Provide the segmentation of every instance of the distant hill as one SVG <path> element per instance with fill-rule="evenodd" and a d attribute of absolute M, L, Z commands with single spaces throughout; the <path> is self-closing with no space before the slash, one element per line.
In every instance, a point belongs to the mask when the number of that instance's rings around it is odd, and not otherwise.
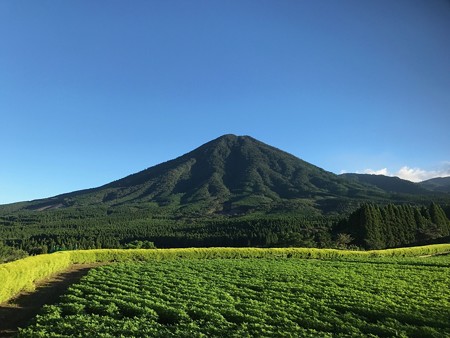
<path fill-rule="evenodd" d="M 429 190 L 441 192 L 445 192 L 450 193 L 450 176 L 448 177 L 442 177 L 430 179 L 419 183 L 420 186 Z"/>
<path fill-rule="evenodd" d="M 406 180 L 401 179 L 397 177 L 393 177 L 381 175 L 348 173 L 339 175 L 351 181 L 372 185 L 387 192 L 393 193 L 408 194 L 428 194 L 429 192 L 426 188 L 416 183 Z"/>

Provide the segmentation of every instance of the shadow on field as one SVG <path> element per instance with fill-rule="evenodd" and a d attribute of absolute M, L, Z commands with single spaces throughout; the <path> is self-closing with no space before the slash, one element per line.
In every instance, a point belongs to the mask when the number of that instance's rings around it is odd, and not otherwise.
<path fill-rule="evenodd" d="M 42 282 L 37 283 L 35 291 L 22 293 L 8 302 L 0 305 L 0 337 L 14 337 L 18 332 L 18 327 L 24 327 L 36 316 L 43 305 L 56 303 L 60 295 L 64 294 L 71 285 L 79 281 L 82 277 L 86 275 L 90 269 L 101 264 L 74 264 L 69 269 Z"/>

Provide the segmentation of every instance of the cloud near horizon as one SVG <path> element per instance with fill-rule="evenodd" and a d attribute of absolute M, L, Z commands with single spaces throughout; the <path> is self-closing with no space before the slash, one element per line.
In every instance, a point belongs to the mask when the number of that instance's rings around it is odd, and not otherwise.
<path fill-rule="evenodd" d="M 369 169 L 365 169 L 362 173 L 369 174 L 381 175 L 390 176 L 395 176 L 407 180 L 414 182 L 419 182 L 438 177 L 443 177 L 450 176 L 450 162 L 445 162 L 443 167 L 441 169 L 428 171 L 420 168 L 412 168 L 405 165 L 396 172 L 390 172 L 387 168 L 383 168 L 378 170 Z"/>

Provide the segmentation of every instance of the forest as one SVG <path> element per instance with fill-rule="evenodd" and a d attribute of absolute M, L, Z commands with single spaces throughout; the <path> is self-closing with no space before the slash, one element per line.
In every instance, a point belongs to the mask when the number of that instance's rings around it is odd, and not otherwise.
<path fill-rule="evenodd" d="M 72 208 L 51 210 L 44 213 L 26 210 L 13 214 L 0 216 L 0 261 L 9 261 L 25 256 L 65 250 L 111 248 L 227 247 L 307 247 L 330 248 L 380 249 L 420 244 L 445 242 L 450 234 L 450 222 L 444 209 L 436 203 L 431 203 L 428 207 L 390 204 L 382 206 L 373 204 L 363 204 L 352 213 L 346 216 L 310 216 L 290 214 L 259 215 L 255 214 L 238 217 L 221 217 L 194 219 L 188 218 L 172 218 L 153 215 L 151 211 L 137 208 L 119 208 L 112 210 L 105 208 L 76 209 Z"/>
<path fill-rule="evenodd" d="M 357 245 L 367 249 L 381 249 L 389 247 L 397 247 L 406 246 L 416 243 L 422 244 L 440 239 L 444 241 L 449 239 L 450 233 L 450 223 L 446 214 L 442 208 L 435 203 L 431 203 L 428 208 L 424 206 L 398 205 L 391 204 L 384 206 L 380 206 L 372 204 L 364 204 L 346 219 L 342 221 L 336 226 L 335 231 L 350 234 L 353 238 L 352 242 Z"/>

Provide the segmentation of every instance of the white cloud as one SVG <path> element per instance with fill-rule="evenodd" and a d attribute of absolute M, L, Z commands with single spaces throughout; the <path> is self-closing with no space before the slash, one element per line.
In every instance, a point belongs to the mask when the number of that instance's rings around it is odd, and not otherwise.
<path fill-rule="evenodd" d="M 407 166 L 403 166 L 396 174 L 393 175 L 413 182 L 418 182 L 440 176 L 437 172 L 433 171 L 426 171 L 419 168 L 411 168 Z"/>
<path fill-rule="evenodd" d="M 366 174 L 370 174 L 390 176 L 395 176 L 407 180 L 414 182 L 419 182 L 433 178 L 450 176 L 450 162 L 443 162 L 441 168 L 434 170 L 429 170 L 429 171 L 419 168 L 413 168 L 406 166 L 401 167 L 398 171 L 394 172 L 389 171 L 386 167 L 378 170 L 368 169 L 362 171 Z"/>
<path fill-rule="evenodd" d="M 388 173 L 388 169 L 386 168 L 382 168 L 384 169 L 376 170 L 368 169 L 364 170 L 364 173 L 367 174 L 379 175 L 392 176 Z"/>

